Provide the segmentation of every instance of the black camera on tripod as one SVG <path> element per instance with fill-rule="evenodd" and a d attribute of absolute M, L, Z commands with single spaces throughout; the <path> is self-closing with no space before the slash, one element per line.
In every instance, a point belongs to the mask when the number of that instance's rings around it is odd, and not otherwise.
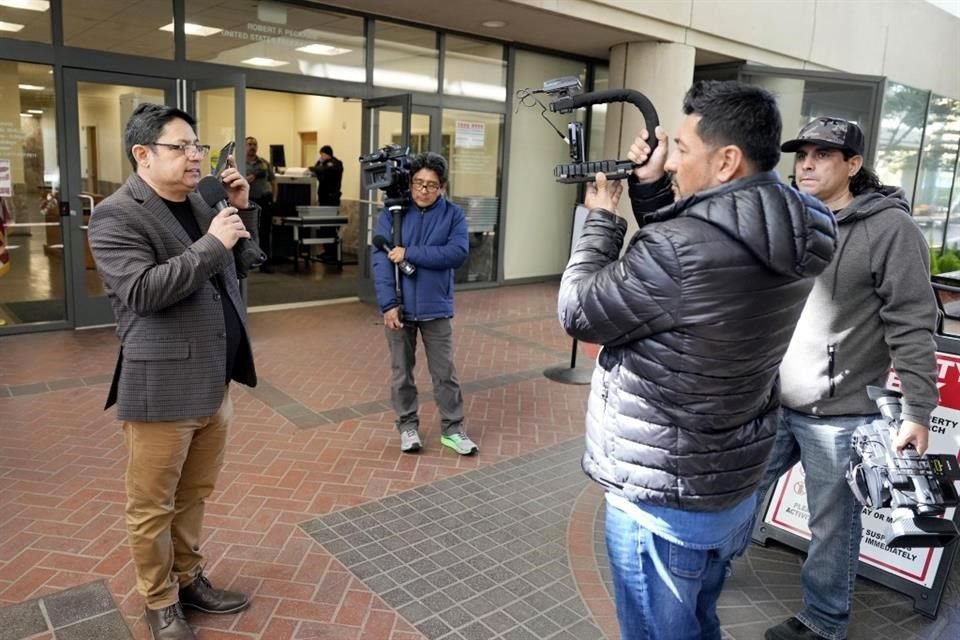
<path fill-rule="evenodd" d="M 389 199 L 408 199 L 410 192 L 411 168 L 411 159 L 408 148 L 397 144 L 390 144 L 373 153 L 360 157 L 362 182 L 363 188 L 367 190 L 378 189 L 383 190 Z"/>
<path fill-rule="evenodd" d="M 960 535 L 954 522 L 943 517 L 946 507 L 956 507 L 960 502 L 954 483 L 960 476 L 957 459 L 953 456 L 940 454 L 920 455 L 912 448 L 905 448 L 899 455 L 891 445 L 901 422 L 901 393 L 868 385 L 867 394 L 876 403 L 883 418 L 857 428 L 852 437 L 853 452 L 846 478 L 858 502 L 872 509 L 891 507 L 893 523 L 884 543 L 890 548 L 913 547 L 942 547 Z"/>
<path fill-rule="evenodd" d="M 556 97 L 549 105 L 549 110 L 556 113 L 571 113 L 577 109 L 598 104 L 625 102 L 632 104 L 642 113 L 649 136 L 647 141 L 651 155 L 658 143 L 654 132 L 659 123 L 659 117 L 651 101 L 640 92 L 628 89 L 616 89 L 576 95 L 582 88 L 580 80 L 572 75 L 545 81 L 542 90 L 521 89 L 517 93 L 520 103 L 526 106 L 533 106 L 528 100 L 538 103 L 543 109 L 541 115 L 569 146 L 570 163 L 557 165 L 553 171 L 557 181 L 563 183 L 577 183 L 594 182 L 597 173 L 603 172 L 609 180 L 626 179 L 638 165 L 629 160 L 607 160 L 587 161 L 582 122 L 574 121 L 567 124 L 567 135 L 562 134 L 545 115 L 547 108 L 535 96 L 540 93 Z"/>

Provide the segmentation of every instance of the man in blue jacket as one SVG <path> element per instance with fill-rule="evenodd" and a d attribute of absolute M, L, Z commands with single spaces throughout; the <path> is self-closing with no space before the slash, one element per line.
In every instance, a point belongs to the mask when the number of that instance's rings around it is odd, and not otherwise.
<path fill-rule="evenodd" d="M 462 455 L 476 454 L 479 448 L 464 432 L 463 399 L 453 360 L 453 342 L 452 331 L 454 270 L 463 264 L 468 254 L 467 225 L 463 210 L 443 197 L 447 179 L 447 161 L 439 154 L 428 152 L 412 158 L 411 199 L 402 216 L 400 239 L 392 249 L 374 251 L 372 259 L 377 299 L 384 316 L 385 331 L 391 355 L 391 401 L 397 416 L 396 424 L 401 436 L 401 452 L 416 452 L 423 446 L 419 435 L 418 394 L 414 378 L 417 332 L 421 334 L 434 387 L 434 395 L 441 417 L 441 443 Z M 385 210 L 380 215 L 376 235 L 394 241 L 394 221 L 392 212 Z M 394 266 L 405 262 L 416 268 L 410 276 Z M 400 297 L 397 296 L 396 278 L 400 278 Z"/>

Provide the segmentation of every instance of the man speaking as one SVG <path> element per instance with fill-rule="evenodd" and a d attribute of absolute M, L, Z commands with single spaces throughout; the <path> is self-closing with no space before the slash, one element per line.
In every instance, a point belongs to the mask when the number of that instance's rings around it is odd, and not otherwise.
<path fill-rule="evenodd" d="M 628 155 L 635 162 L 647 162 L 630 176 L 630 197 L 640 229 L 619 258 L 627 223 L 616 214 L 622 186 L 598 175 L 585 200 L 589 211 L 579 243 L 563 275 L 559 298 L 559 320 L 572 337 L 602 345 L 588 402 L 584 471 L 608 490 L 606 534 L 622 640 L 717 640 L 722 636 L 715 608 L 731 559 L 742 553 L 750 538 L 757 491 L 776 434 L 779 412 L 778 368 L 814 280 L 834 256 L 836 227 L 830 212 L 818 202 L 782 184 L 773 170 L 780 156 L 781 118 L 773 97 L 764 90 L 731 82 L 696 82 L 682 103 L 686 117 L 668 155 L 668 139 L 658 128 L 658 148 L 651 154 L 643 131 Z"/>

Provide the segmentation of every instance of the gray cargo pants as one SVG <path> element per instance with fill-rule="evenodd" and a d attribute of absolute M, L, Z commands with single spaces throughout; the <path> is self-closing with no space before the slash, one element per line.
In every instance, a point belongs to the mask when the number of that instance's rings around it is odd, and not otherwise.
<path fill-rule="evenodd" d="M 419 427 L 418 406 L 418 393 L 413 374 L 416 361 L 417 331 L 421 334 L 426 352 L 428 368 L 432 378 L 434 398 L 441 416 L 441 424 L 443 435 L 461 430 L 464 417 L 463 398 L 453 359 L 452 319 L 445 318 L 420 322 L 405 321 L 401 330 L 385 329 L 391 356 L 391 402 L 397 416 L 396 425 L 400 431 Z"/>

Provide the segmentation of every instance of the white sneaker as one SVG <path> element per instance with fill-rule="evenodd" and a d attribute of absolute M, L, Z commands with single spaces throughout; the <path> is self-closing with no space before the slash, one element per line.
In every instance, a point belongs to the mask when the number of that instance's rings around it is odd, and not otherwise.
<path fill-rule="evenodd" d="M 417 430 L 413 429 L 408 429 L 401 431 L 401 451 L 407 453 L 413 453 L 419 451 L 421 448 L 422 444 Z"/>

